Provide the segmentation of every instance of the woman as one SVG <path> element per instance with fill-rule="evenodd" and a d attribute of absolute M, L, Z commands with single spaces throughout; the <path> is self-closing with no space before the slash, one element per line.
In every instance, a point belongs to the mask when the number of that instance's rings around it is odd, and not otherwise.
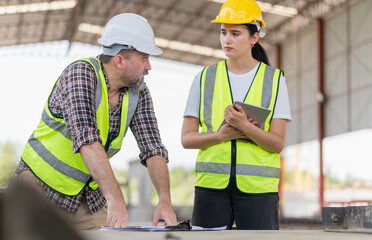
<path fill-rule="evenodd" d="M 205 68 L 202 72 L 197 75 L 191 87 L 188 101 L 185 112 L 182 133 L 182 143 L 185 148 L 200 149 L 195 167 L 196 177 L 194 208 L 192 219 L 192 225 L 206 227 L 214 227 L 227 226 L 230 230 L 235 220 L 237 229 L 278 229 L 278 186 L 280 174 L 280 159 L 279 154 L 284 146 L 287 122 L 291 120 L 287 89 L 282 71 L 270 67 L 265 52 L 258 42 L 261 27 L 265 26 L 259 6 L 254 0 L 227 0 L 222 7 L 218 16 L 212 22 L 221 24 L 220 41 L 227 60 Z M 267 108 L 271 111 L 262 128 L 257 127 L 252 119 L 247 117 L 242 107 L 233 102 L 239 101 Z M 219 128 L 223 119 L 228 123 Z M 198 131 L 201 124 L 201 132 Z"/>

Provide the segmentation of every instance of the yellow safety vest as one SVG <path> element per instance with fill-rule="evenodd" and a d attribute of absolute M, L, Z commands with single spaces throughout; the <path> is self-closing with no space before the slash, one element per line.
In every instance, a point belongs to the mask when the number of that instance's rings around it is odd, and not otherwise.
<path fill-rule="evenodd" d="M 223 189 L 227 187 L 229 183 L 230 177 L 236 177 L 236 183 L 239 190 L 246 193 L 256 193 L 277 192 L 280 175 L 280 159 L 279 154 L 267 151 L 248 139 L 240 139 L 225 142 L 200 150 L 198 156 L 195 168 L 196 176 L 196 186 L 201 187 L 215 189 Z M 234 102 L 231 90 L 227 68 L 225 60 L 216 64 L 205 68 L 202 73 L 201 80 L 200 118 L 200 123 L 202 127 L 201 133 L 212 133 L 217 132 L 220 125 L 224 119 L 224 111 L 226 107 Z M 267 108 L 272 111 L 265 121 L 263 129 L 269 131 L 272 115 L 275 107 L 280 76 L 282 71 L 273 68 L 261 62 L 243 102 Z"/>
<path fill-rule="evenodd" d="M 22 158 L 27 164 L 36 176 L 53 189 L 63 194 L 73 196 L 79 194 L 86 184 L 95 191 L 98 187 L 97 183 L 92 178 L 82 158 L 80 153 L 73 154 L 72 142 L 72 138 L 63 118 L 58 118 L 52 115 L 49 108 L 49 104 L 50 94 L 49 98 L 43 110 L 41 119 L 38 126 L 29 139 L 23 151 Z M 78 60 L 87 62 L 94 67 L 97 80 L 97 86 L 95 96 L 97 127 L 100 132 L 100 137 L 103 145 L 109 158 L 115 155 L 120 149 L 125 135 L 135 111 L 137 105 L 139 93 L 131 89 L 124 95 L 122 101 L 120 129 L 118 136 L 113 139 L 109 132 L 109 105 L 107 88 L 105 79 L 100 62 L 97 57 L 92 57 Z M 52 93 L 59 80 L 58 79 L 53 88 Z"/>

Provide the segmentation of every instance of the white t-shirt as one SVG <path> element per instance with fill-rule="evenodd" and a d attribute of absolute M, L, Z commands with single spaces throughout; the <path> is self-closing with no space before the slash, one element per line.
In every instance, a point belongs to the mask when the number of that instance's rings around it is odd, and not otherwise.
<path fill-rule="evenodd" d="M 252 70 L 244 74 L 235 74 L 229 71 L 228 71 L 231 87 L 231 89 L 234 101 L 243 101 L 247 93 L 255 75 L 259 64 L 257 64 Z M 276 104 L 273 115 L 273 119 L 274 118 L 286 119 L 289 123 L 291 120 L 291 115 L 288 94 L 285 77 L 281 75 L 279 86 L 278 94 Z M 184 116 L 191 116 L 199 118 L 200 92 L 200 81 L 201 71 L 196 76 L 191 86 L 187 103 L 184 114 Z"/>

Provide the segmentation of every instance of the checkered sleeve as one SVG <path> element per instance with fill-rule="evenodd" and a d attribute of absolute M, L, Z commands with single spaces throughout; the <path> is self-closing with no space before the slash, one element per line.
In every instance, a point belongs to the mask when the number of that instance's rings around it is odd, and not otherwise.
<path fill-rule="evenodd" d="M 142 164 L 146 167 L 146 160 L 152 156 L 156 156 L 155 155 L 163 157 L 168 161 L 168 151 L 162 143 L 155 115 L 152 99 L 149 90 L 146 85 L 145 89 L 140 92 L 139 99 L 136 111 L 131 121 L 130 126 L 132 132 L 137 142 L 140 152 L 139 156 Z"/>

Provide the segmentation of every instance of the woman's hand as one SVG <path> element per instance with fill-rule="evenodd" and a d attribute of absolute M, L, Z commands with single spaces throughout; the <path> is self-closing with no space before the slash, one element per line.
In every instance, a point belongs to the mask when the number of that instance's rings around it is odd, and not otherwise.
<path fill-rule="evenodd" d="M 284 119 L 273 119 L 271 122 L 269 131 L 267 132 L 256 126 L 257 122 L 247 117 L 242 107 L 235 103 L 235 108 L 231 105 L 225 108 L 225 119 L 228 124 L 233 127 L 237 129 L 243 133 L 245 137 L 249 138 L 256 143 L 256 144 L 269 151 L 279 153 L 281 152 L 284 146 L 286 131 L 287 121 Z"/>
<path fill-rule="evenodd" d="M 217 132 L 211 133 L 199 133 L 199 119 L 194 117 L 189 116 L 185 116 L 182 129 L 181 140 L 183 147 L 187 149 L 202 149 L 218 144 L 222 142 L 239 138 L 245 138 L 245 135 L 239 130 L 235 128 L 228 124 L 223 125 Z"/>
<path fill-rule="evenodd" d="M 227 123 L 226 123 L 218 130 L 217 134 L 219 135 L 219 140 L 220 138 L 221 142 L 232 140 L 240 138 L 244 138 L 246 137 L 241 131 Z"/>
<path fill-rule="evenodd" d="M 225 119 L 228 124 L 233 127 L 240 130 L 241 131 L 243 131 L 243 126 L 252 127 L 257 124 L 257 121 L 253 121 L 253 119 L 251 118 L 247 118 L 247 116 L 244 110 L 240 105 L 236 104 L 235 105 L 235 106 L 230 105 L 225 108 Z"/>

